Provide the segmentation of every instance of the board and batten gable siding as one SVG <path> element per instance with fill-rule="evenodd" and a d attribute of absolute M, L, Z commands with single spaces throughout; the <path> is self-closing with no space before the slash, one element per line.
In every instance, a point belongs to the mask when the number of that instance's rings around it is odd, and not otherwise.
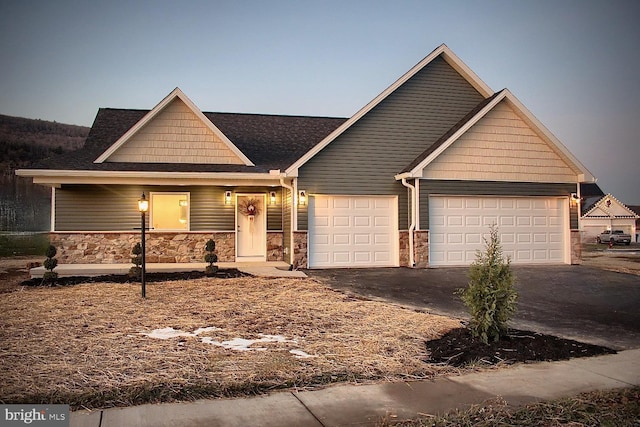
<path fill-rule="evenodd" d="M 572 169 L 569 162 L 564 159 L 533 131 L 531 127 L 503 100 L 475 124 L 434 160 L 424 168 L 422 177 L 430 179 L 539 182 L 577 182 L 580 171 Z"/>
<path fill-rule="evenodd" d="M 55 191 L 55 231 L 111 231 L 128 232 L 140 227 L 140 214 L 137 209 L 137 202 L 143 191 L 148 195 L 152 192 L 188 192 L 190 196 L 190 231 L 235 231 L 235 204 L 224 204 L 224 191 L 229 190 L 242 193 L 268 193 L 271 187 L 257 188 L 210 187 L 206 186 L 159 186 L 155 187 L 145 186 L 113 185 L 64 185 Z M 282 203 L 267 207 L 267 231 L 281 231 L 283 226 L 282 221 Z"/>
<path fill-rule="evenodd" d="M 210 128 L 204 124 L 182 100 L 176 98 L 112 154 L 106 161 L 111 162 L 146 163 L 177 163 L 200 164 L 245 164 Z"/>
<path fill-rule="evenodd" d="M 393 178 L 404 168 L 485 98 L 439 56 L 400 86 L 300 168 L 298 178 L 298 188 L 306 190 L 309 194 L 344 195 L 397 195 L 399 200 L 398 215 L 400 229 L 407 229 L 407 192 L 405 187 Z M 306 229 L 306 215 L 300 214 L 298 227 L 302 230 Z"/>
<path fill-rule="evenodd" d="M 501 182 L 475 181 L 464 181 L 430 180 L 421 179 L 419 182 L 420 198 L 419 214 L 420 218 L 420 229 L 429 230 L 429 195 L 472 196 L 496 196 L 519 197 L 569 197 L 572 192 L 576 192 L 576 184 L 550 183 Z M 578 229 L 578 211 L 576 205 L 567 202 L 570 208 L 570 229 Z"/>

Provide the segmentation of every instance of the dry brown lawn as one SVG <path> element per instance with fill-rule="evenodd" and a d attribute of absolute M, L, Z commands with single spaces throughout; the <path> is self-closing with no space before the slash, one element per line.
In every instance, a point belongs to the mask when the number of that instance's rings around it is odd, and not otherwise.
<path fill-rule="evenodd" d="M 265 279 L 247 277 L 234 279 L 202 279 L 148 284 L 146 301 L 140 298 L 140 284 L 102 283 L 50 288 L 24 288 L 0 295 L 0 403 L 69 403 L 75 408 L 94 408 L 166 401 L 253 394 L 280 388 L 317 386 L 343 381 L 401 380 L 433 377 L 451 372 L 450 368 L 425 363 L 425 341 L 438 337 L 461 324 L 457 320 L 418 312 L 385 303 L 356 299 L 310 279 Z M 201 341 L 206 336 L 218 341 L 240 338 L 250 339 L 259 338 L 259 334 L 278 335 L 295 342 L 253 344 L 266 350 L 240 351 L 226 349 Z M 195 336 L 162 340 L 142 335 L 153 330 L 167 327 L 190 332 L 203 327 L 215 327 L 221 329 Z M 295 348 L 314 357 L 300 358 L 289 352 Z"/>

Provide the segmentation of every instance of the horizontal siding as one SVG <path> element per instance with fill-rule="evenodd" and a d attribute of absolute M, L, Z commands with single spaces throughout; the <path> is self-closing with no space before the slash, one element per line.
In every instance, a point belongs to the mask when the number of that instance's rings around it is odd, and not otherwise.
<path fill-rule="evenodd" d="M 113 162 L 171 163 L 211 164 L 243 164 L 242 160 L 210 129 L 198 118 L 182 100 L 176 98 L 110 156 L 108 161 Z"/>
<path fill-rule="evenodd" d="M 190 192 L 190 231 L 235 231 L 235 204 L 224 205 L 224 193 L 228 190 L 244 193 L 268 194 L 272 187 L 249 188 L 195 186 L 191 187 L 177 186 L 160 186 L 152 187 L 116 185 L 72 185 L 56 189 L 55 231 L 130 231 L 140 227 L 140 214 L 137 209 L 137 201 L 143 191 L 148 195 L 152 192 Z M 281 195 L 275 206 L 267 206 L 267 224 L 269 232 L 282 230 L 282 210 Z"/>
<path fill-rule="evenodd" d="M 399 228 L 407 229 L 407 190 L 393 178 L 481 101 L 483 97 L 441 58 L 437 58 L 411 78 L 299 169 L 298 188 L 307 190 L 311 194 L 344 195 L 397 195 L 399 199 Z M 299 222 L 299 228 L 304 229 L 305 223 Z"/>
<path fill-rule="evenodd" d="M 472 180 L 491 180 L 537 182 L 577 182 L 578 171 L 571 168 L 568 163 L 531 129 L 529 125 L 516 114 L 506 101 L 502 101 L 491 111 L 457 140 L 424 169 L 422 176 L 429 179 Z"/>
<path fill-rule="evenodd" d="M 420 229 L 429 230 L 429 195 L 458 195 L 481 196 L 514 196 L 525 197 L 529 196 L 568 197 L 571 193 L 576 191 L 576 184 L 550 183 L 498 182 L 463 181 L 420 180 Z M 574 206 L 570 208 L 570 225 L 572 229 L 577 229 L 577 210 Z"/>

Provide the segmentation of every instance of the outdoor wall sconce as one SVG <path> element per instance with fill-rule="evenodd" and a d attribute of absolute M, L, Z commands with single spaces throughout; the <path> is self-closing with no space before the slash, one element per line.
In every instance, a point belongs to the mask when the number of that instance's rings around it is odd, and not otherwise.
<path fill-rule="evenodd" d="M 580 199 L 580 197 L 576 194 L 578 193 L 571 193 L 570 200 L 573 205 L 577 205 L 579 203 Z"/>
<path fill-rule="evenodd" d="M 271 205 L 275 205 L 276 203 L 276 193 L 275 191 L 271 191 L 269 194 L 270 199 L 270 203 Z"/>
<path fill-rule="evenodd" d="M 138 201 L 138 209 L 141 214 L 141 247 L 142 251 L 141 256 L 141 276 L 142 298 L 146 298 L 146 279 L 145 275 L 146 271 L 146 239 L 145 235 L 146 227 L 146 220 L 145 215 L 149 208 L 149 203 L 143 191 L 140 199 Z"/>
<path fill-rule="evenodd" d="M 307 201 L 306 190 L 300 190 L 299 193 L 299 204 L 302 205 L 306 205 Z"/>
<path fill-rule="evenodd" d="M 224 201 L 225 205 L 230 205 L 231 203 L 232 196 L 232 192 L 230 191 L 225 191 L 225 196 Z"/>

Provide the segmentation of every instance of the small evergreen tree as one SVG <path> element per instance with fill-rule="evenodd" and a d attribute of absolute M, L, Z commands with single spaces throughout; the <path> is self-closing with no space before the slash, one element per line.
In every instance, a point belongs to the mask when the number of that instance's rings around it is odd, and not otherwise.
<path fill-rule="evenodd" d="M 495 224 L 490 227 L 489 239 L 485 238 L 485 252 L 477 251 L 475 260 L 469 268 L 469 283 L 467 287 L 457 292 L 466 306 L 472 318 L 469 327 L 473 336 L 478 338 L 487 345 L 489 341 L 497 341 L 507 332 L 507 323 L 516 310 L 517 293 L 514 286 L 515 277 L 511 270 L 509 256 L 505 259 L 499 239 L 497 226 Z"/>
<path fill-rule="evenodd" d="M 57 253 L 57 249 L 53 245 L 49 245 L 45 253 L 46 258 L 47 257 L 43 263 L 44 266 L 47 271 L 43 274 L 43 282 L 52 284 L 56 281 L 58 277 L 58 273 L 53 271 L 58 265 L 58 260 L 54 257 Z"/>
<path fill-rule="evenodd" d="M 142 268 L 141 269 L 142 259 L 142 247 L 140 241 L 133 246 L 132 251 L 133 256 L 131 258 L 131 262 L 135 265 L 129 269 L 129 276 L 132 277 L 141 278 Z"/>
<path fill-rule="evenodd" d="M 215 241 L 212 239 L 210 239 L 206 242 L 205 249 L 207 253 L 204 258 L 204 259 L 208 264 L 205 269 L 205 273 L 208 275 L 214 275 L 218 271 L 218 267 L 214 263 L 218 261 L 218 256 L 214 253 L 215 249 Z"/>

